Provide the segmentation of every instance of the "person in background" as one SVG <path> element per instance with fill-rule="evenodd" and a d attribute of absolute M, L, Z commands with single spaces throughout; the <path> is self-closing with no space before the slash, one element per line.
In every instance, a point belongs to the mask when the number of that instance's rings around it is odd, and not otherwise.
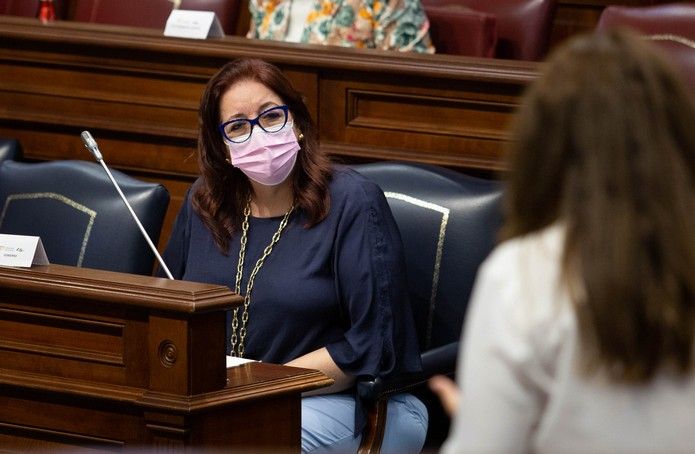
<path fill-rule="evenodd" d="M 243 305 L 228 316 L 228 347 L 230 355 L 323 371 L 336 383 L 302 399 L 302 452 L 357 452 L 366 417 L 353 389 L 357 377 L 386 377 L 421 369 L 417 340 L 404 279 L 404 259 L 400 236 L 382 190 L 352 170 L 334 167 L 318 147 L 317 130 L 301 97 L 278 68 L 261 60 L 243 59 L 226 64 L 209 82 L 201 100 L 198 154 L 201 175 L 188 192 L 163 257 L 176 279 L 226 285 L 245 297 Z M 389 417 L 382 452 L 417 453 L 422 448 L 427 430 L 427 411 L 423 404 L 411 394 L 393 395 L 388 404 Z"/>
<path fill-rule="evenodd" d="M 387 0 L 383 2 L 379 0 L 248 0 L 251 17 L 250 28 L 246 38 L 264 39 L 363 48 L 434 53 L 429 35 L 429 22 L 419 0 Z"/>
<path fill-rule="evenodd" d="M 695 438 L 695 106 L 670 66 L 643 40 L 625 31 L 586 35 L 570 41 L 555 53 L 525 98 L 517 118 L 507 191 L 504 240 L 483 264 L 478 275 L 463 336 L 457 376 L 461 391 L 459 406 L 443 453 L 523 452 L 660 453 L 693 452 Z M 443 376 L 429 383 L 451 409 L 457 407 L 458 390 Z"/>

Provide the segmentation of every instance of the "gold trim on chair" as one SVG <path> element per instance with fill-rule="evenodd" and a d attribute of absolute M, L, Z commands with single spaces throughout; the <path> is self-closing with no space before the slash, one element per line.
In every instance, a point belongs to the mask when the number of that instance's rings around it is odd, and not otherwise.
<path fill-rule="evenodd" d="M 678 35 L 668 34 L 657 34 L 653 35 L 647 35 L 643 38 L 653 41 L 664 41 L 675 42 L 686 46 L 695 49 L 695 42 L 687 38 Z"/>
<path fill-rule="evenodd" d="M 86 207 L 63 195 L 51 192 L 44 192 L 40 193 L 22 193 L 9 195 L 6 200 L 0 218 L 0 228 L 2 225 L 10 202 L 17 200 L 46 199 L 52 199 L 64 203 L 69 206 L 88 215 L 89 219 L 82 242 L 80 252 L 76 266 L 81 267 L 93 225 L 97 212 Z"/>
<path fill-rule="evenodd" d="M 386 197 L 402 201 L 420 207 L 435 211 L 442 215 L 438 237 L 430 297 L 429 308 L 429 314 L 427 324 L 425 344 L 424 348 L 429 348 L 431 342 L 431 338 L 436 296 L 437 295 L 441 262 L 446 231 L 450 211 L 448 208 L 401 193 L 391 192 L 384 192 Z"/>

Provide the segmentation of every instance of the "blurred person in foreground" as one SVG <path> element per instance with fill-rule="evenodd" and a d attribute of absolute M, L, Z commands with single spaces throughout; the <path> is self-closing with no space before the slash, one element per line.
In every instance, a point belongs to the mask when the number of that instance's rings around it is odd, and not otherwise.
<path fill-rule="evenodd" d="M 695 372 L 693 364 L 695 339 L 695 106 L 674 71 L 648 43 L 626 31 L 579 36 L 557 50 L 527 94 L 517 118 L 507 191 L 504 240 L 480 268 L 465 327 L 457 377 L 461 393 L 446 377 L 435 377 L 430 384 L 456 416 L 443 452 L 691 452 L 695 444 Z"/>

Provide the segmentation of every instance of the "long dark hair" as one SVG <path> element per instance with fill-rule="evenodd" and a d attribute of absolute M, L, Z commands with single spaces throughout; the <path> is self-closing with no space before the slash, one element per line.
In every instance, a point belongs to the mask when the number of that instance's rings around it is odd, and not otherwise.
<path fill-rule="evenodd" d="M 517 117 L 506 205 L 507 215 L 506 238 L 533 232 L 559 221 L 567 228 L 563 257 L 563 279 L 570 289 L 572 281 L 581 282 L 581 291 L 572 293 L 590 371 L 603 366 L 614 380 L 635 383 L 649 381 L 663 366 L 683 374 L 692 368 L 695 322 L 695 107 L 680 79 L 662 57 L 640 38 L 624 30 L 577 37 L 552 56 L 539 80 L 532 86 Z"/>
<path fill-rule="evenodd" d="M 203 94 L 199 111 L 200 130 L 198 144 L 198 158 L 202 181 L 193 193 L 192 202 L 194 208 L 213 235 L 217 245 L 223 253 L 227 253 L 231 237 L 240 227 L 243 209 L 251 192 L 251 186 L 245 174 L 227 162 L 227 150 L 218 128 L 220 121 L 220 98 L 235 83 L 244 80 L 251 80 L 261 83 L 277 94 L 288 107 L 293 117 L 294 124 L 303 134 L 292 181 L 296 207 L 303 212 L 307 221 L 306 228 L 310 227 L 324 219 L 328 212 L 330 203 L 328 186 L 331 176 L 331 167 L 328 158 L 319 151 L 317 129 L 303 100 L 301 94 L 294 89 L 289 81 L 276 66 L 258 59 L 238 59 L 227 64 L 209 81 Z"/>

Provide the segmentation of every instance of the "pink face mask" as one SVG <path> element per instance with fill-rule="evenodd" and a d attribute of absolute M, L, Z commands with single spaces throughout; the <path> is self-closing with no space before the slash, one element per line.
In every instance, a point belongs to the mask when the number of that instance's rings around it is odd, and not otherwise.
<path fill-rule="evenodd" d="M 279 132 L 267 133 L 257 125 L 253 129 L 251 136 L 248 140 L 242 143 L 228 143 L 232 165 L 238 168 L 249 178 L 261 184 L 268 186 L 278 185 L 287 179 L 293 169 L 300 146 L 295 135 L 291 121 L 287 123 Z"/>

